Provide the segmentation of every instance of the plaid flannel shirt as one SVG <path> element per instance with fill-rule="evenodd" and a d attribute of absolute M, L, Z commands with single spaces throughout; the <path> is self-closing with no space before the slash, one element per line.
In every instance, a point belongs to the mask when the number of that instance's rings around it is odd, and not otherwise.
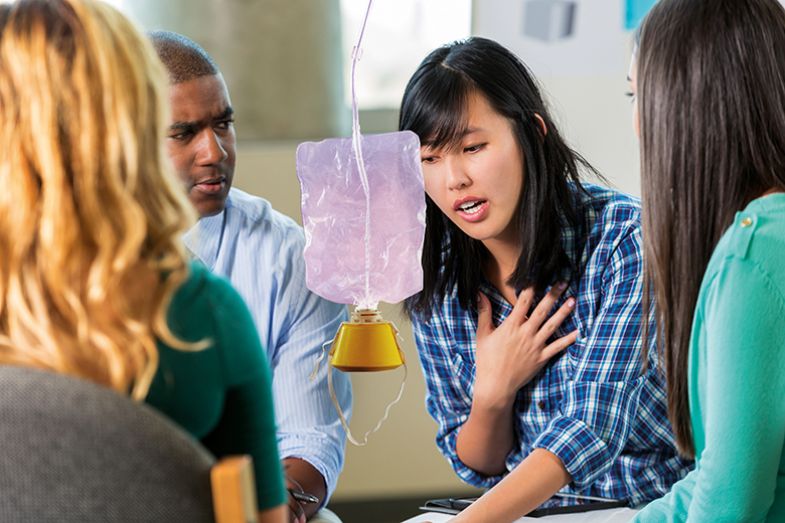
<path fill-rule="evenodd" d="M 563 229 L 561 241 L 569 258 L 578 259 L 581 272 L 573 280 L 556 307 L 571 295 L 576 298 L 576 309 L 555 334 L 560 337 L 578 328 L 578 340 L 560 355 L 554 358 L 518 392 L 514 405 L 515 444 L 505 461 L 509 472 L 535 448 L 544 448 L 559 457 L 574 481 L 563 491 L 628 500 L 632 505 L 660 497 L 691 468 L 691 463 L 677 456 L 668 419 L 664 379 L 657 369 L 657 351 L 650 351 L 648 369 L 644 371 L 641 349 L 643 279 L 639 201 L 620 193 L 585 183 L 588 194 L 575 190 L 576 197 L 582 201 L 583 238 L 577 230 Z M 488 488 L 499 482 L 504 475 L 489 477 L 472 470 L 459 460 L 456 451 L 456 435 L 470 413 L 475 371 L 476 312 L 461 309 L 454 289 L 429 317 L 414 318 L 414 333 L 427 386 L 426 409 L 438 424 L 437 445 L 462 480 L 474 486 Z M 513 308 L 487 281 L 480 288 L 491 300 L 494 325 L 501 324 Z"/>

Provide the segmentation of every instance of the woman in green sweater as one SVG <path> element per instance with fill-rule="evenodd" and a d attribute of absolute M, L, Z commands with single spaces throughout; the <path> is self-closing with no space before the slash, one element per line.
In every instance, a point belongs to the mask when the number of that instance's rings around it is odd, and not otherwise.
<path fill-rule="evenodd" d="M 97 0 L 21 0 L 0 6 L 0 267 L 0 363 L 30 366 L 87 379 L 153 404 L 217 454 L 250 454 L 254 460 L 260 523 L 282 523 L 288 518 L 276 443 L 269 369 L 250 315 L 238 294 L 225 282 L 188 263 L 180 238 L 192 222 L 190 205 L 167 160 L 164 145 L 167 114 L 167 77 L 150 43 L 118 11 Z"/>
<path fill-rule="evenodd" d="M 634 120 L 640 134 L 645 256 L 648 281 L 655 294 L 660 349 L 665 354 L 670 416 L 681 452 L 696 459 L 696 469 L 675 485 L 669 494 L 645 507 L 634 520 L 642 522 L 680 521 L 707 522 L 785 522 L 785 229 L 785 11 L 777 0 L 660 0 L 643 23 L 637 57 L 631 69 L 632 93 L 637 96 Z"/>

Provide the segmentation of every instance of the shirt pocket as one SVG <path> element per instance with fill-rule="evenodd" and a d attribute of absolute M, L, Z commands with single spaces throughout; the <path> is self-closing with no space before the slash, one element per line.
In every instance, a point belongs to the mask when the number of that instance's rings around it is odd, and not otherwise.
<path fill-rule="evenodd" d="M 519 391 L 516 406 L 522 416 L 528 417 L 530 422 L 535 423 L 543 428 L 548 421 L 560 413 L 561 402 L 563 397 L 563 386 L 568 377 L 569 357 L 565 354 L 558 356 L 542 369 L 535 379 Z"/>

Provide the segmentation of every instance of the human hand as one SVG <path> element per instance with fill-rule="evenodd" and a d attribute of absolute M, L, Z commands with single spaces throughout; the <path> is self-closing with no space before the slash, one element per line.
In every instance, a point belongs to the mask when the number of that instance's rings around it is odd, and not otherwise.
<path fill-rule="evenodd" d="M 476 370 L 474 392 L 475 401 L 480 401 L 490 406 L 502 406 L 510 404 L 518 390 L 531 380 L 550 359 L 571 345 L 577 338 L 577 330 L 550 343 L 548 341 L 557 329 L 574 309 L 575 299 L 571 297 L 548 319 L 548 315 L 566 288 L 566 284 L 557 284 L 545 295 L 529 317 L 525 315 L 534 301 L 534 288 L 529 288 L 522 291 L 509 316 L 497 327 L 493 326 L 490 300 L 480 292 L 478 303 L 478 325 L 476 335 Z"/>
<path fill-rule="evenodd" d="M 301 486 L 294 480 L 286 476 L 286 486 L 288 494 L 289 520 L 290 523 L 306 523 L 307 520 L 304 507 L 301 502 L 294 497 L 294 492 L 301 492 L 302 490 Z"/>
<path fill-rule="evenodd" d="M 291 515 L 290 523 L 302 523 L 319 511 L 321 502 L 327 495 L 325 480 L 319 471 L 312 465 L 303 459 L 292 457 L 286 457 L 281 461 L 286 481 L 286 487 L 290 494 L 288 503 Z"/>
<path fill-rule="evenodd" d="M 289 497 L 288 505 L 289 509 L 289 523 L 306 523 L 306 518 L 303 506 L 295 499 L 293 497 L 290 492 Z"/>

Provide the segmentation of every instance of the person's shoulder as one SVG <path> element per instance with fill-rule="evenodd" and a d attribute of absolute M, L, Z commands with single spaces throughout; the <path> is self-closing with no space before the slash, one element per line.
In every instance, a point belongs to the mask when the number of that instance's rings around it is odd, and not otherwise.
<path fill-rule="evenodd" d="M 584 183 L 578 194 L 581 199 L 583 213 L 585 218 L 587 240 L 586 247 L 594 251 L 599 247 L 607 247 L 601 251 L 611 253 L 620 245 L 633 243 L 636 250 L 641 250 L 641 206 L 638 198 L 614 189 L 592 184 Z"/>
<path fill-rule="evenodd" d="M 204 288 L 207 283 L 206 278 L 209 272 L 201 263 L 193 261 L 188 264 L 188 273 L 187 277 L 180 285 L 175 292 L 172 297 L 171 309 L 180 310 L 195 302 L 198 297 L 204 293 Z"/>
<path fill-rule="evenodd" d="M 785 292 L 785 266 L 781 261 L 785 256 L 785 194 L 776 194 L 753 200 L 744 210 L 737 212 L 732 223 L 724 233 L 716 247 L 708 271 L 718 270 L 721 266 L 727 268 L 728 264 L 722 263 L 729 260 L 744 261 L 748 265 L 754 265 L 769 276 Z"/>
<path fill-rule="evenodd" d="M 699 307 L 703 314 L 710 314 L 704 310 L 720 306 L 726 300 L 736 304 L 741 314 L 746 310 L 754 310 L 757 315 L 776 314 L 780 317 L 785 307 L 785 264 L 781 263 L 785 255 L 785 194 L 782 198 L 783 205 L 780 209 L 765 208 L 754 203 L 736 214 L 732 223 L 723 233 L 712 254 L 702 279 Z"/>
<path fill-rule="evenodd" d="M 271 203 L 262 197 L 250 194 L 236 188 L 232 188 L 227 203 L 227 212 L 236 216 L 249 227 L 265 227 L 286 234 L 301 235 L 302 227 L 293 219 L 274 209 Z"/>
<path fill-rule="evenodd" d="M 433 329 L 447 329 L 470 321 L 468 312 L 459 303 L 457 284 L 454 284 L 448 288 L 441 299 L 434 301 L 430 309 L 426 310 L 413 312 L 410 319 L 413 323 L 420 325 L 427 326 Z"/>
<path fill-rule="evenodd" d="M 641 214 L 641 203 L 639 199 L 633 196 L 611 188 L 583 182 L 582 200 L 584 205 L 597 215 L 597 221 L 604 226 L 619 224 L 626 224 L 630 226 L 640 226 Z"/>
<path fill-rule="evenodd" d="M 227 227 L 235 236 L 237 242 L 243 244 L 243 250 L 256 256 L 262 256 L 266 261 L 260 262 L 286 265 L 297 262 L 301 258 L 305 243 L 305 236 L 302 227 L 291 218 L 279 212 L 264 198 L 233 188 L 227 203 Z"/>
<path fill-rule="evenodd" d="M 193 261 L 189 264 L 187 277 L 174 292 L 168 308 L 167 319 L 169 326 L 176 335 L 188 341 L 195 341 L 216 336 L 222 324 L 237 321 L 247 315 L 245 303 L 242 298 L 226 279 L 212 273 L 198 261 Z"/>
<path fill-rule="evenodd" d="M 176 333 L 182 335 L 189 341 L 209 341 L 209 349 L 217 351 L 223 363 L 224 379 L 229 383 L 238 383 L 249 375 L 254 375 L 268 362 L 260 345 L 259 337 L 248 308 L 238 291 L 223 277 L 212 273 L 199 262 L 191 262 L 189 269 L 189 276 L 179 289 L 170 309 L 174 317 L 170 324 L 176 327 Z"/>
<path fill-rule="evenodd" d="M 216 302 L 233 301 L 238 294 L 226 279 L 210 272 L 202 263 L 193 260 L 189 265 L 188 276 L 175 293 L 172 300 L 172 309 L 179 310 L 188 310 L 197 307 L 209 307 L 214 306 Z"/>

